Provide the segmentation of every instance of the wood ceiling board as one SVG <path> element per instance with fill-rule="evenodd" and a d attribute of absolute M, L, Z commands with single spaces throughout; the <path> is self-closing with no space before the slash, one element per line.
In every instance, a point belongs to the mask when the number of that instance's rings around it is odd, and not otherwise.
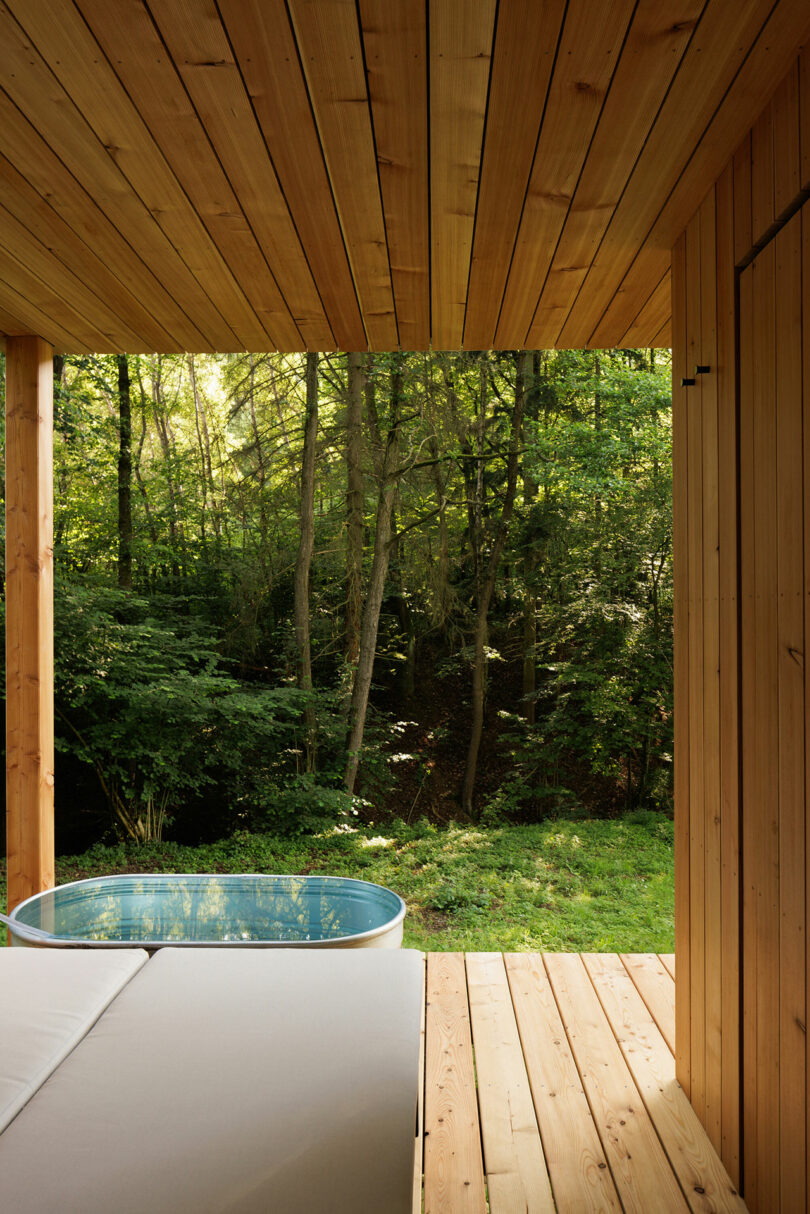
<path fill-rule="evenodd" d="M 431 254 L 431 344 L 435 350 L 457 350 L 462 344 L 486 108 L 495 14 L 495 0 L 480 0 L 473 6 L 463 0 L 429 0 L 430 58 Z"/>
<path fill-rule="evenodd" d="M 799 107 L 799 63 L 797 59 L 777 89 L 770 105 L 773 123 L 774 159 L 774 206 L 777 218 L 781 218 L 794 202 L 801 189 L 801 149 Z"/>
<path fill-rule="evenodd" d="M 671 318 L 671 274 L 669 269 L 646 302 L 631 326 L 623 337 L 620 344 L 622 348 L 638 348 L 645 347 L 654 348 L 656 336 Z"/>
<path fill-rule="evenodd" d="M 153 16 L 203 125 L 257 238 L 307 348 L 332 349 L 335 341 L 323 305 L 257 121 L 243 80 L 213 0 L 163 0 L 159 7 L 153 6 Z"/>
<path fill-rule="evenodd" d="M 55 259 L 79 274 L 88 287 L 119 317 L 124 318 L 141 337 L 144 350 L 177 348 L 170 334 L 143 305 L 140 298 L 119 279 L 91 245 L 81 239 L 69 225 L 37 192 L 6 158 L 0 155 L 0 180 L 2 184 L 2 203 L 11 214 L 32 233 L 36 233 Z"/>
<path fill-rule="evenodd" d="M 156 227 L 164 239 L 162 252 L 153 230 L 150 240 L 152 257 L 164 257 L 184 306 L 219 348 L 239 348 L 243 343 L 236 328 L 252 336 L 257 323 L 226 265 L 95 41 L 76 9 L 57 0 L 13 0 L 0 6 L 0 72 L 7 91 L 25 113 L 34 113 L 44 137 L 80 175 L 92 182 L 91 190 L 127 237 L 137 224 L 143 233 Z M 232 317 L 232 328 L 212 298 L 214 292 Z"/>
<path fill-rule="evenodd" d="M 655 337 L 651 344 L 651 348 L 658 349 L 672 349 L 673 344 L 672 333 L 672 320 L 669 319 Z"/>
<path fill-rule="evenodd" d="M 287 350 L 303 344 L 294 321 L 255 236 L 170 57 L 145 6 L 136 0 L 124 6 L 111 7 L 107 0 L 75 0 L 140 115 L 232 271 L 271 344 Z"/>
<path fill-rule="evenodd" d="M 284 0 L 221 0 L 218 7 L 251 100 L 253 108 L 321 298 L 334 339 L 342 349 L 365 350 L 366 338 L 343 238 L 293 34 Z"/>
<path fill-rule="evenodd" d="M 345 238 L 370 349 L 393 350 L 399 345 L 386 234 L 364 64 L 363 49 L 355 0 L 289 0 L 289 7 L 333 193 Z"/>
<path fill-rule="evenodd" d="M 183 310 L 179 304 L 88 193 L 75 179 L 57 155 L 0 88 L 0 153 L 17 168 L 45 207 L 49 207 L 89 246 L 95 249 L 126 286 L 143 300 L 148 300 L 150 308 L 170 336 L 173 350 L 213 351 L 214 347 Z"/>
<path fill-rule="evenodd" d="M 804 47 L 799 57 L 799 101 L 800 111 L 799 115 L 800 131 L 800 165 L 801 185 L 803 189 L 810 188 L 810 45 Z"/>
<path fill-rule="evenodd" d="M 84 344 L 78 335 L 67 330 L 45 310 L 43 304 L 46 294 L 37 283 L 32 284 L 29 277 L 24 274 L 18 279 L 15 273 L 15 280 L 13 284 L 0 275 L 0 308 L 19 318 L 21 325 L 25 326 L 28 332 L 41 337 L 52 344 L 57 351 L 86 354 L 92 352 L 93 346 Z M 0 269 L 4 273 L 9 269 L 7 261 L 0 260 Z M 49 304 L 60 302 L 51 295 L 45 302 Z"/>
<path fill-rule="evenodd" d="M 0 0 L 0 153 L 17 172 L 3 205 L 37 241 L 37 296 L 29 305 L 81 346 L 88 321 L 109 338 L 161 350 L 365 347 L 363 320 L 386 331 L 385 345 L 426 346 L 451 349 L 464 345 L 607 346 L 666 332 L 666 321 L 649 301 L 668 271 L 670 246 L 797 55 L 810 26 L 807 0 L 709 0 L 645 142 L 645 125 L 672 72 L 664 43 L 676 60 L 699 0 L 689 0 L 656 40 L 651 34 L 663 0 L 601 0 L 598 16 L 622 30 L 619 14 L 636 13 L 613 75 L 602 66 L 624 40 L 595 27 L 593 3 L 569 0 L 561 38 L 571 56 L 553 43 L 562 0 L 531 6 L 516 0 L 402 0 L 295 0 L 300 49 L 283 0 L 131 0 L 119 6 L 84 0 Z M 807 52 L 773 101 L 773 217 L 798 181 L 810 185 L 810 94 Z M 567 60 L 577 55 L 586 68 L 593 59 L 594 73 L 575 73 Z M 52 295 L 75 303 L 75 316 L 54 308 Z M 546 95 L 544 71 L 556 48 L 556 63 Z M 534 9 L 537 19 L 520 38 L 520 21 Z M 545 117 L 533 158 L 532 146 L 545 96 Z M 772 215 L 762 196 L 754 201 L 759 219 Z M 567 75 L 574 97 L 555 100 Z M 491 332 L 493 308 L 501 308 L 500 324 Z M 385 296 L 380 309 L 367 291 Z M 648 15 L 651 42 L 641 37 Z"/>
<path fill-rule="evenodd" d="M 6 258 L 5 272 L 10 277 L 17 277 L 11 266 L 23 267 L 35 275 L 53 291 L 69 310 L 68 314 L 73 313 L 104 338 L 111 348 L 132 348 L 146 344 L 142 334 L 134 332 L 121 318 L 116 316 L 108 304 L 88 287 L 84 278 L 65 265 L 0 202 L 0 247 Z"/>
<path fill-rule="evenodd" d="M 0 307 L 0 332 L 3 336 L 3 342 L 5 337 L 18 336 L 27 336 L 32 335 L 29 327 L 20 323 L 15 316 Z"/>
<path fill-rule="evenodd" d="M 500 348 L 523 348 L 542 285 L 553 258 L 602 108 L 634 7 L 634 0 L 613 0 L 605 6 L 601 22 L 595 22 L 592 0 L 570 0 L 527 194 L 510 267 L 495 340 Z"/>
<path fill-rule="evenodd" d="M 632 321 L 636 282 L 627 272 L 642 245 L 668 250 L 722 170 L 731 153 L 758 116 L 795 55 L 802 39 L 810 30 L 810 8 L 804 0 L 746 0 L 732 6 L 720 0 L 710 0 L 590 270 L 561 337 L 565 344 L 603 344 L 615 332 L 624 332 Z M 620 285 L 625 287 L 619 307 L 610 304 Z"/>
<path fill-rule="evenodd" d="M 103 172 L 89 182 L 92 197 L 67 169 L 62 157 L 75 163 L 75 148 L 65 148 L 59 128 L 47 132 L 59 151 L 58 155 L 41 132 L 48 119 L 37 128 L 29 123 L 11 98 L 0 90 L 0 150 L 36 188 L 41 195 L 66 217 L 72 215 L 74 229 L 85 234 L 96 232 L 112 253 L 111 264 L 121 261 L 139 266 L 154 283 L 156 297 L 163 295 L 172 319 L 166 327 L 183 342 L 192 341 L 199 344 L 201 349 L 212 350 L 217 348 L 207 330 L 197 324 L 146 268 L 146 260 L 163 260 L 161 268 L 170 280 L 179 260 L 174 250 L 140 201 L 134 198 L 102 148 Z M 56 115 L 58 128 L 60 112 L 66 115 L 68 125 L 77 119 L 66 109 L 70 104 L 62 93 L 60 103 L 46 108 Z M 118 226 L 123 215 L 136 218 L 134 224 L 128 224 L 129 241 L 123 237 Z M 90 160 L 99 160 L 95 149 L 99 147 L 91 133 L 87 132 L 95 145 Z M 181 262 L 178 277 L 188 272 Z M 113 180 L 113 190 L 108 189 L 110 176 Z M 109 218 L 104 207 L 116 218 Z M 155 245 L 160 256 L 155 258 Z"/>
<path fill-rule="evenodd" d="M 566 5 L 563 0 L 545 0 L 539 11 L 521 0 L 500 0 L 493 57 L 463 341 L 468 349 L 487 349 L 493 344 L 510 261 L 531 171 Z"/>
<path fill-rule="evenodd" d="M 597 250 L 703 10 L 706 0 L 683 0 L 675 22 L 671 0 L 640 0 L 633 18 L 564 227 L 527 338 L 528 346 L 554 346 Z"/>
<path fill-rule="evenodd" d="M 430 233 L 428 153 L 427 43 L 424 0 L 401 0 L 393 6 L 389 0 L 359 0 L 368 82 L 379 169 L 400 346 L 406 350 L 427 349 L 430 339 Z"/>
<path fill-rule="evenodd" d="M 35 270 L 33 262 L 42 258 L 29 259 L 30 247 L 22 248 L 13 241 L 6 244 L 0 229 L 0 264 L 6 284 L 14 286 L 21 297 L 59 326 L 61 337 L 73 335 L 82 347 L 101 352 L 115 351 L 118 342 L 108 331 L 104 331 L 77 310 L 76 306 L 61 291 L 66 287 L 71 294 L 74 282 L 64 283 L 61 277 L 52 272 L 46 281 Z"/>

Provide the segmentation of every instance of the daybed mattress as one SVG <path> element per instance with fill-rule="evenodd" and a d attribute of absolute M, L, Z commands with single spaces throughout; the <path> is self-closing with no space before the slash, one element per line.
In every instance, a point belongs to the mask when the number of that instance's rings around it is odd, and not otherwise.
<path fill-rule="evenodd" d="M 223 1211 L 244 1214 L 411 1214 L 423 958 L 412 951 L 182 950 L 160 950 L 139 971 L 0 1136 L 0 1209 L 22 1214 L 145 1214 L 206 1214 Z M 48 962 L 81 962 L 83 955 L 47 953 Z"/>

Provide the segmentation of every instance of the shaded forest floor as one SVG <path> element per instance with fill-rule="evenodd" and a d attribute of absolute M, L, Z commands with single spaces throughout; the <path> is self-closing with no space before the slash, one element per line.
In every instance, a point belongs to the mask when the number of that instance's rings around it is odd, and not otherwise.
<path fill-rule="evenodd" d="M 388 677 L 378 680 L 372 694 L 372 706 L 379 714 L 371 729 L 376 740 L 376 756 L 369 754 L 361 768 L 360 794 L 371 803 L 363 816 L 369 820 L 402 820 L 407 823 L 423 817 L 440 826 L 463 820 L 460 797 L 469 743 L 471 715 L 469 669 L 463 663 L 444 664 L 443 657 L 425 646 L 418 659 L 410 695 L 404 690 L 402 672 L 389 671 Z M 497 639 L 504 654 L 490 663 L 483 732 L 477 766 L 475 805 L 487 822 L 487 807 L 506 781 L 515 775 L 517 762 L 527 774 L 526 754 L 519 754 L 520 717 L 522 713 L 522 657 L 514 658 L 509 650 L 519 651 L 519 640 L 506 634 Z M 574 808 L 576 817 L 613 817 L 625 811 L 624 789 L 611 780 L 593 775 L 583 760 L 566 772 L 566 808 Z M 538 800 L 538 820 L 559 814 L 563 807 L 555 789 L 547 789 L 548 800 Z M 516 820 L 525 822 L 525 804 Z"/>
<path fill-rule="evenodd" d="M 451 826 L 440 828 L 422 821 L 331 830 L 315 836 L 290 839 L 264 834 L 240 833 L 229 839 L 196 847 L 167 843 L 140 846 L 93 847 L 82 855 L 60 857 L 57 862 L 57 883 L 108 873 L 174 871 L 207 872 L 331 873 L 374 881 L 396 890 L 407 902 L 405 945 L 427 950 L 672 952 L 674 941 L 673 823 L 667 816 L 646 811 L 616 820 L 547 821 L 542 824 L 512 827 Z M 5 903 L 5 872 L 0 870 L 0 899 Z"/>

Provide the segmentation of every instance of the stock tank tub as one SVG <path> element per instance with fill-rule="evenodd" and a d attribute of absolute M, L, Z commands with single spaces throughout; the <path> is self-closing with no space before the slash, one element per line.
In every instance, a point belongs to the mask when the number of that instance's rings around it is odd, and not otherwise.
<path fill-rule="evenodd" d="M 405 904 L 397 894 L 381 886 L 355 879 L 328 876 L 150 874 L 105 876 L 69 883 L 36 895 L 19 904 L 9 917 L 0 916 L 9 929 L 12 944 L 37 947 L 144 948 L 151 951 L 166 946 L 305 948 L 399 948 L 402 942 Z"/>

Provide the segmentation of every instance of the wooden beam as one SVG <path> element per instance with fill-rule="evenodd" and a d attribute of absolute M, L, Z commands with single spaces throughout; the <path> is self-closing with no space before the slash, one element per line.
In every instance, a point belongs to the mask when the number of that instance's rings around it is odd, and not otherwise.
<path fill-rule="evenodd" d="M 54 791 L 53 693 L 53 491 L 52 486 L 53 348 L 37 336 L 8 337 L 6 344 L 6 622 L 7 866 L 9 910 L 30 895 L 54 885 L 53 795 Z"/>

